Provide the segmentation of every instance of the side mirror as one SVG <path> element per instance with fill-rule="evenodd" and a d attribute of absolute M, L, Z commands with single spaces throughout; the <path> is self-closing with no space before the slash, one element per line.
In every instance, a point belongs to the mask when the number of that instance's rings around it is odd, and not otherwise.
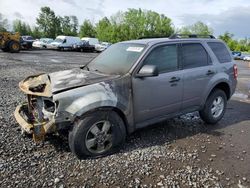
<path fill-rule="evenodd" d="M 154 77 L 159 75 L 158 68 L 154 65 L 144 65 L 140 70 L 136 76 L 139 77 Z"/>

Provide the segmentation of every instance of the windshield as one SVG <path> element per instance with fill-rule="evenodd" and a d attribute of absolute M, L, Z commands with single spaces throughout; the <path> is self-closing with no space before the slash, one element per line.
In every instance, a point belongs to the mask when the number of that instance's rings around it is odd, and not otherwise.
<path fill-rule="evenodd" d="M 40 41 L 45 43 L 46 41 L 46 39 L 45 38 L 41 38 Z"/>
<path fill-rule="evenodd" d="M 112 45 L 98 56 L 86 66 L 91 70 L 97 71 L 108 74 L 123 74 L 127 73 L 132 66 L 138 59 L 142 53 L 145 48 L 145 45 L 141 44 L 127 43 L 119 43 Z"/>
<path fill-rule="evenodd" d="M 56 38 L 54 42 L 62 43 L 63 41 L 64 40 L 60 38 Z"/>

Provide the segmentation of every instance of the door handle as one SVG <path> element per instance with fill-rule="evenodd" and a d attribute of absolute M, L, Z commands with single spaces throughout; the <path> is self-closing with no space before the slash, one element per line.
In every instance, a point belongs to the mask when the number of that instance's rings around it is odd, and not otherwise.
<path fill-rule="evenodd" d="M 206 75 L 210 75 L 215 74 L 215 72 L 211 70 L 208 70 L 206 74 Z"/>
<path fill-rule="evenodd" d="M 178 77 L 172 77 L 169 82 L 171 83 L 180 81 L 180 78 Z"/>

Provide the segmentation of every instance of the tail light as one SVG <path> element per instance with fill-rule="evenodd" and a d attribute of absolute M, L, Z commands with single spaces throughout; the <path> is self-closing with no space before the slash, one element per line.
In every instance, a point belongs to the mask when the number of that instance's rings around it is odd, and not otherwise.
<path fill-rule="evenodd" d="M 234 64 L 233 68 L 234 78 L 237 79 L 238 75 L 238 69 L 236 64 Z"/>

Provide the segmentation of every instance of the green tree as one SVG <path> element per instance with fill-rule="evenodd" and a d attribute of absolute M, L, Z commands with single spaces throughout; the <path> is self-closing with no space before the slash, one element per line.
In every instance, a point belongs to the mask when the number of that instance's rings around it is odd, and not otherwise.
<path fill-rule="evenodd" d="M 232 37 L 234 36 L 232 33 L 226 32 L 224 34 L 219 36 L 219 39 L 223 40 L 229 47 L 232 51 L 239 51 L 246 52 L 250 52 L 250 39 L 246 38 L 244 39 L 236 40 Z"/>
<path fill-rule="evenodd" d="M 21 35 L 23 31 L 22 23 L 21 20 L 15 20 L 13 23 L 13 29 L 15 32 L 19 32 Z"/>
<path fill-rule="evenodd" d="M 60 20 L 62 20 L 61 25 L 62 29 L 62 33 L 65 35 L 71 35 L 71 28 L 70 17 L 69 16 L 65 16 Z"/>
<path fill-rule="evenodd" d="M 55 30 L 55 36 L 57 36 L 63 34 L 62 27 L 62 20 L 63 18 L 59 16 L 56 16 L 54 20 Z"/>
<path fill-rule="evenodd" d="M 59 26 L 55 23 L 58 21 L 53 10 L 52 10 L 48 7 L 42 7 L 38 17 L 36 20 L 37 24 L 38 25 L 40 30 L 43 32 L 45 37 L 50 37 L 55 38 L 57 33 L 57 26 Z"/>
<path fill-rule="evenodd" d="M 40 37 L 44 37 L 43 36 L 38 27 L 34 27 L 32 30 L 32 36 L 37 39 L 42 38 Z"/>
<path fill-rule="evenodd" d="M 104 41 L 113 42 L 111 38 L 112 28 L 112 26 L 108 18 L 106 17 L 102 18 L 104 19 L 99 20 L 99 21 L 96 26 L 96 36 L 100 41 Z"/>
<path fill-rule="evenodd" d="M 235 51 L 237 47 L 237 45 L 238 45 L 236 40 L 230 40 L 230 42 L 229 40 L 227 44 L 229 48 L 233 51 Z"/>
<path fill-rule="evenodd" d="M 143 11 L 140 9 L 129 9 L 125 14 L 124 22 L 127 26 L 129 29 L 129 39 L 136 39 L 142 37 L 152 37 L 165 36 L 167 37 L 171 35 L 174 31 L 172 26 L 171 19 L 162 14 L 161 15 L 156 12 L 152 11 Z"/>
<path fill-rule="evenodd" d="M 77 34 L 78 28 L 78 20 L 76 16 L 68 16 L 60 17 L 62 16 L 57 16 L 56 19 L 56 28 L 58 29 L 57 34 L 58 35 L 62 34 L 65 35 L 77 36 L 78 32 Z"/>
<path fill-rule="evenodd" d="M 15 20 L 13 23 L 13 30 L 16 32 L 18 32 L 22 35 L 32 35 L 32 31 L 30 25 L 26 23 L 21 21 L 22 20 Z"/>
<path fill-rule="evenodd" d="M 232 40 L 232 39 L 234 35 L 228 32 L 226 32 L 222 35 L 219 35 L 219 39 L 220 39 L 227 43 Z"/>
<path fill-rule="evenodd" d="M 7 31 L 8 25 L 8 20 L 5 18 L 4 17 L 0 12 L 0 32 L 2 32 Z"/>
<path fill-rule="evenodd" d="M 213 33 L 213 29 L 211 28 L 207 25 L 200 21 L 199 21 L 192 25 L 186 26 L 185 26 L 180 29 L 180 33 L 183 34 L 192 34 L 207 35 L 212 35 Z"/>
<path fill-rule="evenodd" d="M 171 35 L 174 31 L 171 19 L 162 14 L 161 15 L 153 11 L 144 10 L 138 9 L 128 9 L 128 11 L 124 12 L 119 11 L 108 19 L 106 17 L 99 21 L 96 26 L 96 30 L 97 36 L 100 40 L 112 42 L 117 42 L 125 40 L 137 39 L 143 37 L 154 37 L 163 36 L 167 37 Z"/>
<path fill-rule="evenodd" d="M 70 16 L 71 24 L 71 29 L 72 27 L 71 31 L 71 35 L 76 36 L 77 36 L 78 32 L 78 24 L 79 26 L 78 18 L 75 16 Z"/>
<path fill-rule="evenodd" d="M 95 37 L 96 33 L 95 28 L 91 22 L 89 21 L 91 20 L 84 20 L 83 24 L 80 26 L 80 37 Z"/>

